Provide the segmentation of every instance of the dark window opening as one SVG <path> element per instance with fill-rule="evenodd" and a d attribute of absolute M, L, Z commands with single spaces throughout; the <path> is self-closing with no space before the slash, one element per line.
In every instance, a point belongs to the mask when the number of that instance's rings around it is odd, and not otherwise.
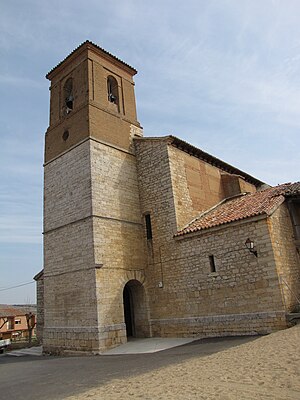
<path fill-rule="evenodd" d="M 65 142 L 69 137 L 69 131 L 67 130 L 65 131 L 64 132 L 62 136 L 62 137 Z"/>
<path fill-rule="evenodd" d="M 209 257 L 210 267 L 210 271 L 211 273 L 216 272 L 216 269 L 215 260 L 213 255 L 210 255 Z"/>
<path fill-rule="evenodd" d="M 64 86 L 64 100 L 67 114 L 73 110 L 73 104 L 74 100 L 73 91 L 73 80 L 72 78 L 68 78 Z"/>
<path fill-rule="evenodd" d="M 117 81 L 114 77 L 110 76 L 107 79 L 107 84 L 108 98 L 109 102 L 113 103 L 117 105 L 118 105 L 118 85 Z"/>
<path fill-rule="evenodd" d="M 146 235 L 148 240 L 152 239 L 152 234 L 151 219 L 150 214 L 146 214 L 145 216 L 146 228 Z"/>
<path fill-rule="evenodd" d="M 133 307 L 132 294 L 129 287 L 127 285 L 124 287 L 123 296 L 124 312 L 124 316 L 126 328 L 126 333 L 127 337 L 131 337 L 134 336 L 134 324 Z"/>

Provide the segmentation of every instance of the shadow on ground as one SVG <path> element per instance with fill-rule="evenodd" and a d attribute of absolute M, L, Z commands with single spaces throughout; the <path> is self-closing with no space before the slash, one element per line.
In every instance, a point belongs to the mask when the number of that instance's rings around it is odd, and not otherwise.
<path fill-rule="evenodd" d="M 195 357 L 202 357 L 255 340 L 260 336 L 251 337 L 236 337 L 201 339 L 182 346 L 172 348 L 156 353 L 145 354 L 100 356 L 64 357 L 44 356 L 36 357 L 32 356 L 14 357 L 6 355 L 0 357 L 0 389 L 6 398 L 11 398 L 15 400 L 59 400 L 71 395 L 77 394 L 106 383 L 113 379 L 120 379 L 144 373 L 174 364 L 182 362 Z"/>

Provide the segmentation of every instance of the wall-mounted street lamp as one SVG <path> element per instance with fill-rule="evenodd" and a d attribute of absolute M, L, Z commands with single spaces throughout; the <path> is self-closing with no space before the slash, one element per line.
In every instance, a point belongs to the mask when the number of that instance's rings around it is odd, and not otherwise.
<path fill-rule="evenodd" d="M 258 257 L 257 252 L 254 246 L 254 242 L 252 241 L 248 238 L 245 243 L 245 245 L 249 251 L 257 257 L 257 255 Z"/>

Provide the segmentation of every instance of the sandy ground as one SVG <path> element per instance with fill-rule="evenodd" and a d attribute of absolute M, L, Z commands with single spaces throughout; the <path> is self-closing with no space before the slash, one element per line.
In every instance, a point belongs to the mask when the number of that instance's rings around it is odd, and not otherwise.
<path fill-rule="evenodd" d="M 81 400 L 85 399 L 92 400 L 144 399 L 148 400 L 169 399 L 222 399 L 251 400 L 258 399 L 287 400 L 291 399 L 300 400 L 300 324 L 289 329 L 277 332 L 248 343 L 205 357 L 194 358 L 179 364 L 173 365 L 130 378 L 119 380 L 113 380 L 109 383 L 76 396 L 68 397 L 68 400 Z"/>

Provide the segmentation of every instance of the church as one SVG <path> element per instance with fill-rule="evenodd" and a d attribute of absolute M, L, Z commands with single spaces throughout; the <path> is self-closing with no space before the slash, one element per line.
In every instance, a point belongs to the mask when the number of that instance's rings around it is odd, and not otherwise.
<path fill-rule="evenodd" d="M 257 179 L 175 136 L 143 137 L 143 130 L 137 118 L 133 78 L 137 70 L 90 41 L 85 41 L 45 76 L 50 82 L 50 122 L 45 137 L 44 188 L 44 269 L 34 277 L 37 283 L 38 319 L 37 330 L 45 353 L 59 354 L 73 352 L 100 353 L 109 348 L 125 343 L 131 337 L 204 337 L 264 334 L 290 326 L 300 313 L 300 182 L 271 187 Z"/>

